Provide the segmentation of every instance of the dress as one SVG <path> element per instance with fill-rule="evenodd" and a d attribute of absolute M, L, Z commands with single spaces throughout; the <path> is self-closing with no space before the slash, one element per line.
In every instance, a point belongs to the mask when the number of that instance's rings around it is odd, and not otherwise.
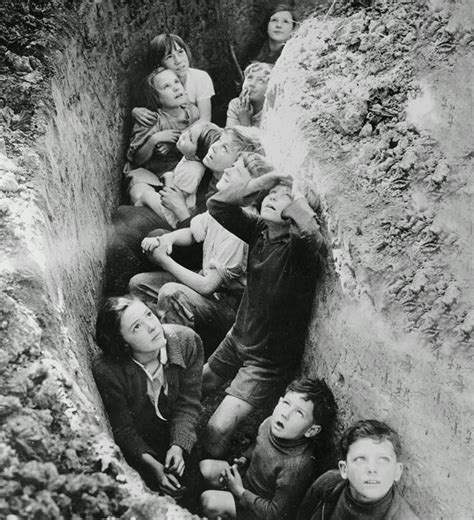
<path fill-rule="evenodd" d="M 239 97 L 232 99 L 229 103 L 227 111 L 226 127 L 233 127 L 237 125 L 242 125 L 239 119 L 239 111 L 241 102 Z M 262 118 L 263 110 L 261 110 L 255 114 L 251 114 L 251 122 L 250 126 L 259 128 L 261 123 Z"/>
<path fill-rule="evenodd" d="M 216 94 L 215 92 L 212 80 L 207 72 L 199 69 L 189 68 L 187 75 L 186 82 L 184 86 L 190 102 L 196 104 L 198 100 L 209 99 Z"/>

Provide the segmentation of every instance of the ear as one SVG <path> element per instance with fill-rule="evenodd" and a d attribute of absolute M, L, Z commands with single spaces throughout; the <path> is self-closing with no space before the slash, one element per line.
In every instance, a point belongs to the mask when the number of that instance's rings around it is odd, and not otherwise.
<path fill-rule="evenodd" d="M 347 475 L 347 466 L 346 461 L 342 460 L 341 459 L 338 463 L 338 465 L 341 477 L 346 480 L 347 480 L 348 476 Z"/>
<path fill-rule="evenodd" d="M 395 476 L 394 481 L 397 482 L 400 480 L 404 468 L 402 463 L 398 462 L 396 466 Z"/>
<path fill-rule="evenodd" d="M 306 438 L 310 438 L 316 436 L 321 430 L 321 426 L 319 425 L 313 424 L 305 433 L 304 435 Z"/>

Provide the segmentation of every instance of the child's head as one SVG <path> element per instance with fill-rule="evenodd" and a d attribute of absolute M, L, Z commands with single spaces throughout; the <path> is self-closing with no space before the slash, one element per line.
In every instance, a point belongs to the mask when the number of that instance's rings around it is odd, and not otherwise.
<path fill-rule="evenodd" d="M 285 226 L 289 226 L 289 222 L 283 219 L 281 215 L 282 211 L 292 202 L 294 198 L 291 186 L 286 183 L 280 183 L 272 188 L 262 202 L 260 214 L 263 220 L 269 223 Z"/>
<path fill-rule="evenodd" d="M 230 128 L 226 128 L 220 138 L 210 148 L 202 163 L 215 172 L 221 172 L 233 165 L 240 153 L 245 151 L 263 153 L 262 145 L 260 140 L 261 134 L 259 130 L 255 128 L 237 126 Z"/>
<path fill-rule="evenodd" d="M 151 309 L 139 300 L 129 296 L 111 297 L 105 299 L 100 306 L 96 323 L 96 342 L 106 356 L 121 360 L 126 360 L 137 354 L 156 352 L 166 345 L 161 322 Z"/>
<path fill-rule="evenodd" d="M 255 62 L 247 66 L 244 72 L 244 82 L 242 87 L 242 91 L 248 91 L 249 93 L 250 100 L 254 102 L 263 102 L 267 88 L 270 75 L 273 65 L 271 64 L 260 62 Z"/>
<path fill-rule="evenodd" d="M 212 123 L 199 120 L 190 126 L 182 132 L 177 142 L 177 149 L 186 157 L 196 157 L 201 161 L 207 153 L 211 145 L 220 137 L 222 130 L 216 125 Z"/>
<path fill-rule="evenodd" d="M 189 65 L 191 58 L 190 50 L 186 43 L 177 35 L 168 33 L 158 35 L 150 42 L 149 53 L 149 62 L 151 67 L 155 67 L 162 66 L 173 71 L 180 77 L 185 76 L 189 69 Z"/>
<path fill-rule="evenodd" d="M 144 93 L 146 108 L 153 110 L 160 108 L 166 109 L 177 108 L 187 101 L 187 95 L 182 84 L 174 72 L 163 67 L 159 67 L 146 77 L 144 87 Z"/>
<path fill-rule="evenodd" d="M 340 475 L 349 481 L 350 489 L 353 497 L 363 502 L 375 502 L 384 497 L 396 481 L 400 479 L 404 466 L 397 460 L 401 453 L 401 446 L 398 434 L 385 423 L 375 420 L 360 420 L 345 431 L 340 442 L 340 449 L 342 458 L 339 462 Z"/>
<path fill-rule="evenodd" d="M 287 4 L 281 3 L 276 5 L 274 9 L 270 13 L 267 25 L 267 34 L 270 41 L 279 44 L 284 44 L 289 39 L 297 21 L 295 13 L 291 6 Z"/>
<path fill-rule="evenodd" d="M 284 395 L 279 401 L 272 414 L 271 421 L 271 430 L 274 436 L 281 439 L 299 439 L 304 437 L 309 438 L 316 436 L 322 430 L 331 430 L 336 419 L 337 407 L 332 393 L 323 380 L 307 378 L 300 378 L 289 384 Z"/>
<path fill-rule="evenodd" d="M 252 178 L 256 178 L 262 175 L 274 170 L 274 168 L 261 154 L 253 152 L 241 152 L 234 164 L 230 167 L 225 169 L 223 175 L 217 184 L 216 187 L 219 191 L 232 185 L 244 184 Z"/>

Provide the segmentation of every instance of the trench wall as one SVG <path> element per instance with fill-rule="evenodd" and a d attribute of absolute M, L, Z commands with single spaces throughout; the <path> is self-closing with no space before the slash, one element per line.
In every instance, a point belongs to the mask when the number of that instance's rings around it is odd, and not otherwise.
<path fill-rule="evenodd" d="M 405 496 L 422 519 L 470 519 L 473 509 L 472 496 L 465 492 L 472 484 L 472 426 L 473 422 L 472 333 L 472 154 L 472 82 L 472 13 L 467 3 L 424 5 L 407 2 L 379 2 L 371 9 L 360 9 L 327 19 L 318 17 L 307 20 L 287 46 L 274 71 L 267 98 L 265 128 L 269 154 L 283 170 L 296 176 L 310 197 L 319 194 L 330 246 L 325 283 L 318 288 L 302 371 L 328 379 L 338 398 L 343 425 L 360 418 L 372 417 L 387 421 L 401 433 L 406 470 L 401 483 Z"/>

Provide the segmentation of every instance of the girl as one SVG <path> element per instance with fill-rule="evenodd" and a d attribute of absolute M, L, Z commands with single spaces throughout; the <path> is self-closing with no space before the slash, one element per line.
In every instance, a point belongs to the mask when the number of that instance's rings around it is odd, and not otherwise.
<path fill-rule="evenodd" d="M 99 309 L 96 327 L 96 340 L 103 353 L 93 364 L 93 374 L 111 424 L 114 438 L 129 464 L 139 472 L 149 487 L 177 497 L 183 490 L 180 480 L 185 468 L 185 454 L 189 454 L 196 441 L 195 428 L 201 412 L 201 375 L 203 363 L 202 343 L 197 334 L 187 328 L 176 325 L 162 325 L 157 317 L 145 304 L 128 296 L 107 298 Z"/>
<path fill-rule="evenodd" d="M 174 169 L 182 156 L 176 147 L 176 143 L 182 131 L 199 118 L 197 107 L 188 102 L 184 88 L 175 73 L 168 69 L 160 67 L 146 78 L 145 87 L 145 96 L 148 106 L 155 110 L 156 116 L 154 124 L 149 126 L 136 123 L 133 129 L 129 148 L 127 154 L 130 168 L 126 175 L 129 180 L 129 192 L 132 203 L 138 202 L 142 193 L 149 187 L 156 188 L 163 186 L 160 176 L 165 172 Z M 164 143 L 169 144 L 169 149 L 164 156 L 157 147 Z"/>
<path fill-rule="evenodd" d="M 152 68 L 162 66 L 175 72 L 185 89 L 188 95 L 189 101 L 197 106 L 200 119 L 207 121 L 211 121 L 211 98 L 215 93 L 212 81 L 208 73 L 202 70 L 190 67 L 191 54 L 188 46 L 180 37 L 174 34 L 160 34 L 153 39 L 150 44 L 149 55 L 149 61 Z M 150 125 L 154 123 L 155 115 L 145 107 L 133 108 L 132 115 L 139 122 Z"/>
<path fill-rule="evenodd" d="M 228 106 L 227 114 L 226 127 L 232 127 L 238 125 L 260 127 L 265 96 L 271 72 L 273 65 L 267 63 L 255 62 L 246 67 L 244 74 L 244 81 L 240 96 L 231 100 Z"/>
<path fill-rule="evenodd" d="M 297 23 L 295 12 L 290 5 L 281 3 L 276 6 L 269 14 L 264 23 L 261 32 L 266 33 L 263 42 L 261 38 L 252 44 L 245 63 L 254 62 L 254 61 L 263 62 L 274 64 L 280 55 L 286 42 L 288 41 Z"/>

